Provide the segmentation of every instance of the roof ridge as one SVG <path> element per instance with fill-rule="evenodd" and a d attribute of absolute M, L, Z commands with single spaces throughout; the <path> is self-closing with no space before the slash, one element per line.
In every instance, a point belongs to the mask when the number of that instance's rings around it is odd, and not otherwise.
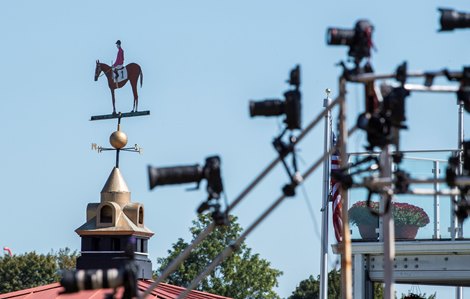
<path fill-rule="evenodd" d="M 12 298 L 23 299 L 30 298 L 30 299 L 53 298 L 87 299 L 94 298 L 102 298 L 100 296 L 112 289 L 105 289 L 87 290 L 65 296 L 65 297 L 60 294 L 62 288 L 58 282 L 57 282 L 46 285 L 30 288 L 13 292 L 2 294 L 0 295 L 0 299 L 14 299 Z M 174 299 L 183 292 L 186 288 L 166 283 L 160 283 L 157 288 L 153 290 L 148 298 L 161 299 Z M 192 290 L 188 295 L 188 299 L 233 299 L 231 298 L 204 292 Z M 138 280 L 138 287 L 140 291 L 145 290 L 154 282 L 151 280 Z M 118 290 L 118 294 L 123 291 L 121 286 Z"/>
<path fill-rule="evenodd" d="M 43 291 L 56 288 L 60 288 L 61 287 L 59 282 L 55 282 L 50 284 L 34 287 L 29 288 L 8 293 L 0 294 L 0 299 L 6 298 L 10 298 L 28 294 L 32 293 L 36 293 L 40 291 Z"/>

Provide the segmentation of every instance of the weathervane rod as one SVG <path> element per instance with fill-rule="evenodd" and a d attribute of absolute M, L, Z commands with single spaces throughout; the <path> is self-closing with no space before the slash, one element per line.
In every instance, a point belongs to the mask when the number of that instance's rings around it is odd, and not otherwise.
<path fill-rule="evenodd" d="M 125 117 L 126 113 L 123 113 L 120 112 L 115 114 L 109 115 L 95 116 L 91 119 L 94 120 L 116 118 L 118 119 L 117 127 L 116 131 L 112 133 L 109 140 L 112 148 L 105 148 L 92 143 L 92 149 L 97 149 L 99 152 L 116 150 L 116 157 L 115 168 L 119 168 L 120 151 L 126 151 L 142 153 L 142 149 L 136 143 L 134 147 L 126 147 L 128 139 L 126 134 L 121 131 L 121 118 Z M 127 113 L 128 114 L 137 114 L 135 113 Z M 137 115 L 130 115 L 135 116 Z"/>
<path fill-rule="evenodd" d="M 116 168 L 119 168 L 119 157 L 120 149 L 117 149 L 116 152 Z"/>

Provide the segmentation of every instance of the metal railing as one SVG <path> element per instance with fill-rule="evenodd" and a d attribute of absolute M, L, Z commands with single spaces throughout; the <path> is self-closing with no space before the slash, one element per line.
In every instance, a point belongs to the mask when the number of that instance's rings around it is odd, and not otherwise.
<path fill-rule="evenodd" d="M 421 229 L 418 234 L 416 239 L 451 240 L 466 238 L 470 237 L 463 234 L 465 225 L 459 225 L 455 220 L 453 201 L 453 195 L 443 195 L 441 189 L 446 189 L 447 185 L 443 183 L 445 175 L 445 170 L 448 162 L 447 158 L 459 152 L 457 149 L 444 149 L 440 150 L 420 150 L 402 151 L 404 158 L 400 168 L 408 172 L 415 181 L 420 180 L 414 178 L 433 179 L 435 181 L 423 186 L 426 189 L 413 189 L 421 191 L 419 194 L 429 194 L 426 196 L 416 196 L 417 192 L 415 194 L 395 195 L 394 200 L 398 202 L 406 202 L 423 208 L 430 218 L 430 223 Z M 367 195 L 364 187 L 359 189 L 350 189 L 349 193 L 350 203 L 349 209 L 356 202 L 366 199 Z M 359 157 L 369 155 L 370 153 L 363 152 L 349 153 L 349 160 L 350 162 Z M 357 241 L 361 238 L 358 232 L 356 232 L 357 227 L 351 226 L 353 240 Z M 378 230 L 379 236 L 378 241 L 382 232 L 379 225 Z M 397 165 L 392 163 L 392 169 L 396 169 Z M 442 200 L 442 196 L 449 200 Z M 441 230 L 446 228 L 447 224 L 447 231 Z"/>

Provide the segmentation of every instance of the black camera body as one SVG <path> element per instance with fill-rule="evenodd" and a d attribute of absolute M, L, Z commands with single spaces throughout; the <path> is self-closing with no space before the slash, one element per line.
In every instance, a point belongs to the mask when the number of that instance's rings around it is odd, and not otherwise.
<path fill-rule="evenodd" d="M 470 216 L 470 202 L 467 198 L 470 190 L 470 185 L 466 184 L 458 184 L 458 179 L 461 178 L 468 179 L 470 176 L 470 140 L 462 142 L 463 150 L 460 157 L 459 155 L 451 156 L 448 161 L 448 165 L 446 171 L 446 182 L 450 188 L 458 187 L 460 194 L 460 199 L 456 202 L 455 215 L 458 217 L 459 221 L 463 221 Z M 462 167 L 462 171 L 460 171 L 460 167 Z"/>
<path fill-rule="evenodd" d="M 206 162 L 203 171 L 203 176 L 207 181 L 207 191 L 209 194 L 210 198 L 219 199 L 220 195 L 223 191 L 223 185 L 221 175 L 221 161 L 219 156 L 213 156 L 206 158 Z"/>
<path fill-rule="evenodd" d="M 463 145 L 463 150 L 461 155 L 462 165 L 462 175 L 459 174 L 460 160 L 458 156 L 456 156 L 449 158 L 449 162 L 446 175 L 447 182 L 449 186 L 456 187 L 455 180 L 458 176 L 470 176 L 470 140 L 468 140 L 463 142 L 462 147 Z M 465 190 L 469 190 L 470 186 L 464 186 L 463 189 Z"/>
<path fill-rule="evenodd" d="M 249 105 L 250 117 L 261 116 L 267 116 L 265 117 L 285 115 L 284 121 L 286 124 L 289 130 L 301 129 L 301 92 L 299 91 L 300 81 L 300 66 L 298 65 L 290 72 L 290 76 L 288 83 L 295 88 L 285 92 L 284 95 L 285 100 L 272 99 L 260 101 L 250 101 Z"/>
<path fill-rule="evenodd" d="M 367 132 L 367 138 L 369 145 L 365 148 L 372 151 L 374 147 L 382 148 L 387 145 L 392 144 L 398 145 L 399 130 L 407 128 L 404 122 L 406 121 L 405 110 L 405 100 L 409 93 L 404 87 L 395 87 L 384 98 L 378 111 L 372 113 L 368 112 L 360 114 L 357 121 L 357 126 L 361 129 Z"/>
<path fill-rule="evenodd" d="M 354 29 L 342 29 L 333 27 L 327 28 L 327 45 L 345 45 L 349 46 L 348 56 L 355 58 L 356 65 L 357 63 L 358 65 L 363 58 L 367 58 L 371 56 L 371 49 L 373 45 L 372 41 L 373 25 L 367 20 L 360 20 L 356 22 Z"/>
<path fill-rule="evenodd" d="M 464 108 L 469 114 L 470 112 L 470 66 L 468 66 L 463 68 L 462 77 L 460 81 L 460 88 L 457 94 L 458 101 L 463 102 L 464 106 Z"/>
<path fill-rule="evenodd" d="M 441 12 L 440 23 L 441 27 L 440 31 L 450 31 L 456 29 L 470 28 L 470 13 L 460 12 L 450 9 L 439 8 L 438 10 Z"/>
<path fill-rule="evenodd" d="M 449 81 L 457 81 L 460 83 L 460 87 L 456 94 L 457 98 L 458 104 L 463 103 L 465 110 L 470 114 L 470 66 L 464 66 L 462 72 L 453 72 L 448 70 L 444 70 L 445 75 Z"/>
<path fill-rule="evenodd" d="M 228 220 L 227 213 L 220 210 L 220 205 L 218 202 L 224 189 L 221 176 L 221 161 L 219 156 L 211 156 L 206 158 L 205 165 L 201 167 L 199 164 L 183 166 L 165 167 L 159 168 L 148 166 L 149 185 L 151 190 L 152 189 L 157 186 L 164 185 L 190 183 L 196 183 L 197 185 L 195 189 L 199 188 L 200 183 L 203 179 L 207 180 L 207 185 L 206 189 L 208 193 L 208 198 L 197 208 L 197 213 L 202 213 L 208 210 L 212 211 L 212 216 L 217 225 L 224 225 L 228 224 Z"/>

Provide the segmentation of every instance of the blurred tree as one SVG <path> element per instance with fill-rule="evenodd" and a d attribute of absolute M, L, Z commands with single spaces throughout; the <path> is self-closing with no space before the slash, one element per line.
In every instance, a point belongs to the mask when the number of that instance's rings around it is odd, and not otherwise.
<path fill-rule="evenodd" d="M 39 254 L 32 252 L 12 256 L 6 255 L 0 258 L 0 294 L 48 284 L 60 280 L 59 270 L 75 268 L 75 263 L 77 255 L 77 251 L 71 252 L 69 248 L 61 249 L 56 253 L 52 252 L 47 254 Z"/>
<path fill-rule="evenodd" d="M 67 247 L 63 249 L 59 249 L 59 251 L 55 254 L 53 253 L 56 259 L 58 269 L 61 270 L 72 270 L 76 268 L 76 260 L 78 256 L 78 254 L 76 250 L 72 252 L 68 247 Z"/>
<path fill-rule="evenodd" d="M 259 254 L 252 254 L 252 250 L 243 242 L 238 250 L 228 258 L 200 283 L 198 290 L 238 299 L 248 298 L 253 299 L 272 299 L 280 297 L 272 289 L 278 285 L 277 278 L 283 273 L 279 270 L 272 268 L 267 260 L 260 258 Z M 191 252 L 189 256 L 174 273 L 167 278 L 168 283 L 184 287 L 188 286 L 193 279 L 221 252 L 233 241 L 239 237 L 242 230 L 235 216 L 230 216 L 230 226 L 219 226 L 202 242 Z M 159 269 L 156 274 L 162 273 L 169 263 L 181 253 L 189 244 L 180 238 L 172 246 L 166 258 L 158 258 Z M 207 215 L 199 215 L 190 229 L 193 241 L 213 220 Z"/>
<path fill-rule="evenodd" d="M 308 279 L 301 281 L 292 294 L 288 299 L 315 299 L 320 298 L 320 276 L 318 275 L 316 279 L 311 275 Z M 341 298 L 341 271 L 333 269 L 328 274 L 328 298 L 339 299 Z M 383 299 L 383 288 L 382 284 L 378 283 L 374 283 L 374 299 Z"/>
<path fill-rule="evenodd" d="M 426 293 L 422 294 L 423 293 L 416 294 L 411 293 L 407 294 L 402 294 L 401 299 L 436 299 L 436 293 L 433 294 L 428 297 L 426 297 Z"/>

